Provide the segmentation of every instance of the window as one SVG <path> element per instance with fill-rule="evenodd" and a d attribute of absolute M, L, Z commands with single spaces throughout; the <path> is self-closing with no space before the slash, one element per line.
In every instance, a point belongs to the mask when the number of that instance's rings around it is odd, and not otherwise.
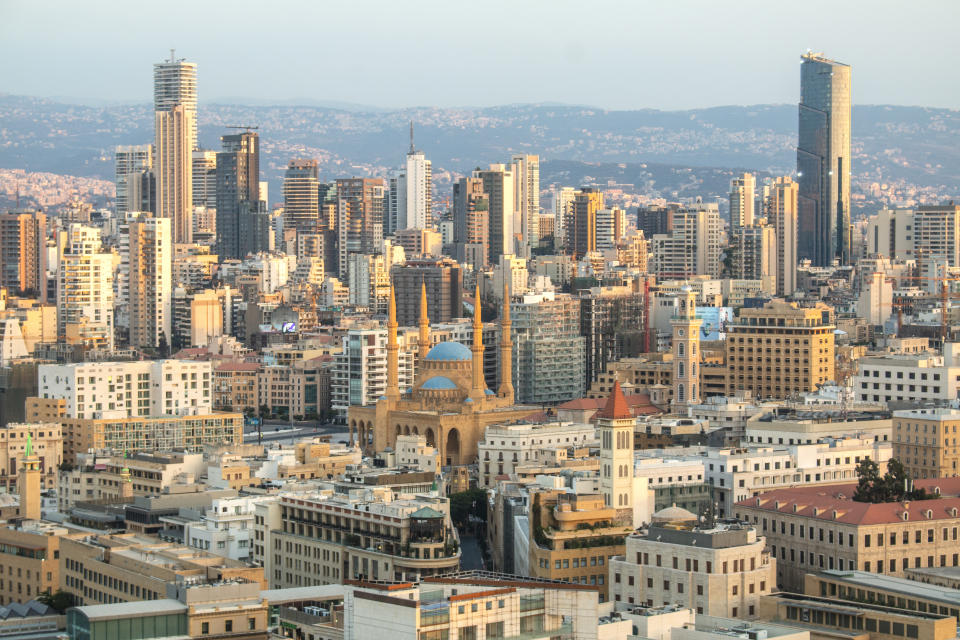
<path fill-rule="evenodd" d="M 248 619 L 248 629 L 251 630 L 255 630 L 256 626 L 256 619 L 252 617 Z"/>
<path fill-rule="evenodd" d="M 225 621 L 225 632 L 232 632 L 233 630 L 233 619 L 229 619 Z"/>
<path fill-rule="evenodd" d="M 204 636 L 209 634 L 209 622 L 202 622 L 201 625 L 201 632 Z"/>

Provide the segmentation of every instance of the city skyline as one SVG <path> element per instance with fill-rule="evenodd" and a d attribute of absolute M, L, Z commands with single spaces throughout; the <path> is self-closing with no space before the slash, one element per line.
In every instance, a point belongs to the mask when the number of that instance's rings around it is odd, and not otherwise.
<path fill-rule="evenodd" d="M 63 5 L 55 12 L 44 11 L 48 3 L 7 2 L 2 12 L 7 17 L 0 29 L 0 68 L 9 94 L 72 97 L 95 102 L 144 102 L 149 90 L 140 71 L 172 49 L 201 65 L 201 103 L 237 101 L 262 104 L 331 103 L 381 107 L 490 105 L 520 103 L 588 104 L 608 109 L 683 109 L 732 104 L 777 104 L 797 102 L 796 80 L 781 72 L 804 50 L 818 51 L 859 68 L 853 98 L 854 104 L 902 104 L 957 108 L 960 96 L 952 83 L 937 82 L 941 74 L 937 61 L 955 57 L 957 46 L 948 34 L 960 11 L 954 4 L 927 2 L 869 12 L 861 1 L 831 8 L 831 22 L 817 21 L 819 1 L 801 13 L 780 14 L 757 2 L 741 7 L 749 18 L 721 32 L 706 26 L 728 17 L 723 8 L 702 2 L 624 7 L 605 2 L 586 13 L 567 3 L 511 5 L 513 21 L 493 22 L 497 5 L 487 12 L 462 14 L 487 35 L 482 47 L 448 32 L 446 21 L 458 14 L 434 3 L 422 2 L 416 23 L 399 7 L 375 1 L 367 7 L 382 19 L 361 22 L 355 6 L 319 5 L 291 9 L 289 4 L 247 22 L 242 5 L 226 13 L 207 5 L 191 12 L 191 22 L 177 25 L 175 9 L 158 16 L 150 34 L 124 28 L 112 2 L 81 7 Z M 430 64 L 410 65 L 404 73 L 393 73 L 389 64 L 398 49 L 411 59 L 430 59 Z M 325 81 L 311 94 L 295 79 L 312 68 L 323 70 Z M 470 71 L 497 78 L 497 82 L 449 83 L 443 78 Z M 604 91 L 586 96 L 567 80 L 586 74 Z M 323 40 L 309 37 L 316 19 L 335 26 Z M 250 35 L 225 41 L 207 36 L 215 24 L 218 30 Z M 752 63 L 742 82 L 729 82 L 730 69 Z M 44 24 L 47 41 L 39 53 L 32 24 Z M 109 65 L 113 72 L 97 78 L 83 72 L 84 67 Z M 601 34 L 605 46 L 591 46 L 580 30 Z M 927 24 L 922 34 L 899 29 L 907 21 Z M 18 63 L 15 51 L 34 50 L 29 64 Z M 521 26 L 544 35 L 531 39 Z M 288 73 L 274 73 L 281 61 Z M 921 66 L 914 62 L 926 59 L 934 63 Z M 657 23 L 671 28 L 647 28 Z"/>

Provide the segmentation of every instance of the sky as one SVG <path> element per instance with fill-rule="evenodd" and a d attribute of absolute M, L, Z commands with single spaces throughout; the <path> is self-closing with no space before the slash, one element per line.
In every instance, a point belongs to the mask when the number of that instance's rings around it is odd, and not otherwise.
<path fill-rule="evenodd" d="M 125 0 L 0 0 L 0 92 L 99 103 L 152 101 L 152 64 L 168 57 L 170 49 L 198 65 L 200 101 L 239 101 L 261 104 L 287 104 L 302 101 L 351 103 L 389 108 L 420 106 L 448 107 L 550 102 L 593 105 L 609 109 L 685 109 L 734 104 L 795 103 L 799 96 L 799 56 L 809 48 L 852 66 L 854 104 L 895 104 L 960 108 L 960 74 L 954 65 L 960 57 L 960 41 L 954 32 L 960 21 L 960 2 L 953 0 L 733 0 L 508 0 L 259 0 L 165 0 L 156 3 Z"/>

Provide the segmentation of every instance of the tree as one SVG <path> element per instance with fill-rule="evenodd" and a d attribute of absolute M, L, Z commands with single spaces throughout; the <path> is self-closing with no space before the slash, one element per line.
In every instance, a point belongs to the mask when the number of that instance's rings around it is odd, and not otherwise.
<path fill-rule="evenodd" d="M 481 489 L 472 489 L 464 492 L 455 493 L 449 496 L 451 517 L 452 521 L 458 528 L 466 525 L 469 520 L 470 516 L 474 516 L 482 520 L 486 520 L 487 495 L 485 490 Z"/>
<path fill-rule="evenodd" d="M 60 613 L 64 613 L 66 609 L 75 606 L 75 599 L 73 595 L 62 590 L 58 590 L 52 594 L 48 591 L 41 594 L 37 597 L 38 601 L 56 610 Z"/>
<path fill-rule="evenodd" d="M 863 458 L 856 468 L 856 472 L 858 479 L 858 485 L 853 496 L 854 500 L 860 502 L 878 502 L 875 499 L 875 491 L 880 479 L 878 464 L 868 456 Z"/>
<path fill-rule="evenodd" d="M 857 502 L 886 503 L 910 500 L 919 500 L 934 499 L 939 496 L 928 494 L 924 488 L 915 488 L 913 480 L 903 464 L 896 458 L 889 459 L 887 463 L 887 472 L 880 478 L 878 465 L 867 456 L 857 465 L 858 485 L 852 498 Z"/>

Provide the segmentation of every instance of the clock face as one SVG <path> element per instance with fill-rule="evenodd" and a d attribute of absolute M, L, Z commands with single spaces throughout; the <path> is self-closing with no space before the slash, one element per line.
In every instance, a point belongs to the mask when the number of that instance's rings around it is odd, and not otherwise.
<path fill-rule="evenodd" d="M 684 335 L 684 329 L 680 328 L 679 330 L 678 328 L 678 335 L 679 337 L 683 337 Z"/>

